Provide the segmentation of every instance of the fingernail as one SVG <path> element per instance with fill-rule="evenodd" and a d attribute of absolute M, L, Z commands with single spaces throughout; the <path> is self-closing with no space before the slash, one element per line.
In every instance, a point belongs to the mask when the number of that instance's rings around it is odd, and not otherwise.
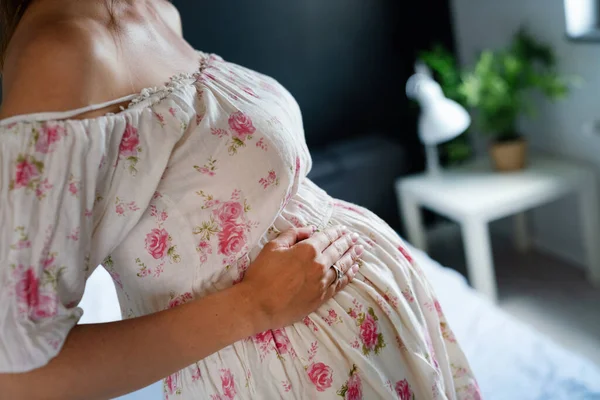
<path fill-rule="evenodd" d="M 313 225 L 310 225 L 310 227 L 313 233 L 317 230 L 317 226 Z"/>
<path fill-rule="evenodd" d="M 359 268 L 358 264 L 354 264 L 352 267 L 352 270 L 355 275 L 358 272 Z"/>
<path fill-rule="evenodd" d="M 352 233 L 351 236 L 351 238 L 353 242 L 357 242 L 358 241 L 359 235 L 356 233 Z"/>
<path fill-rule="evenodd" d="M 360 256 L 364 251 L 364 247 L 361 245 L 357 245 L 355 249 L 355 252 L 357 256 Z"/>

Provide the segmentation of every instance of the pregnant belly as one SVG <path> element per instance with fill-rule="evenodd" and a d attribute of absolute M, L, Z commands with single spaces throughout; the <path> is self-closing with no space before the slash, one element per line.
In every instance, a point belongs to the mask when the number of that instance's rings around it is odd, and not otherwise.
<path fill-rule="evenodd" d="M 432 378 L 437 374 L 437 363 L 428 344 L 431 340 L 411 281 L 417 277 L 408 254 L 403 253 L 400 239 L 390 227 L 368 210 L 345 202 L 333 199 L 311 182 L 306 181 L 275 222 L 269 236 L 293 226 L 303 226 L 314 224 L 321 228 L 334 224 L 343 224 L 360 235 L 360 242 L 366 247 L 361 268 L 356 280 L 317 310 L 299 322 L 284 328 L 267 331 L 233 344 L 183 371 L 178 379 L 187 382 L 187 390 L 193 398 L 225 399 L 288 398 L 308 399 L 317 398 L 330 399 L 360 390 L 364 398 L 387 398 L 386 380 L 394 381 L 395 375 L 410 376 L 416 368 Z M 433 304 L 433 299 L 425 295 L 424 303 Z"/>

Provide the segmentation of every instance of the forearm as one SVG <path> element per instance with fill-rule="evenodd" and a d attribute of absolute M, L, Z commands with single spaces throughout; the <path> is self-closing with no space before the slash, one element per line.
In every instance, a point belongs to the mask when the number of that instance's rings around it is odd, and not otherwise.
<path fill-rule="evenodd" d="M 24 374 L 0 374 L 0 386 L 3 398 L 18 399 L 102 399 L 113 398 L 141 388 L 192 364 L 241 339 L 267 328 L 264 320 L 253 306 L 241 283 L 229 289 L 203 298 L 176 308 L 139 318 L 104 324 L 78 325 L 70 333 L 59 355 L 42 368 Z"/>

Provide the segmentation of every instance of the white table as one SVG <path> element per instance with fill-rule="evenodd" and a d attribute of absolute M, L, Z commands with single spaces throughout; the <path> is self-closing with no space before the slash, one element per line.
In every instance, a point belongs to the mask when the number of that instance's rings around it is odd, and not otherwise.
<path fill-rule="evenodd" d="M 598 198 L 597 179 L 593 169 L 548 157 L 535 157 L 526 170 L 513 173 L 499 173 L 492 171 L 487 161 L 483 160 L 458 169 L 443 171 L 439 177 L 433 177 L 423 174 L 399 178 L 396 182 L 396 190 L 409 241 L 416 247 L 426 251 L 426 236 L 419 207 L 424 207 L 454 220 L 461 226 L 467 262 L 467 269 L 471 285 L 494 302 L 497 298 L 497 289 L 488 228 L 488 223 L 494 220 L 513 215 L 515 223 L 515 243 L 521 249 L 527 249 L 529 242 L 524 211 L 548 203 L 568 194 L 578 194 L 582 233 L 589 271 L 589 279 L 595 283 L 600 283 L 600 202 Z"/>

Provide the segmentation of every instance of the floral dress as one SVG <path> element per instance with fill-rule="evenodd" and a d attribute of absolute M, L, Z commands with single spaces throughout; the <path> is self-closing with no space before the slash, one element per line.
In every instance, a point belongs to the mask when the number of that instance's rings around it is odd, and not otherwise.
<path fill-rule="evenodd" d="M 345 225 L 358 234 L 365 250 L 357 280 L 302 321 L 281 329 L 269 330 L 235 343 L 164 379 L 164 399 L 460 399 L 480 399 L 479 391 L 468 364 L 447 323 L 428 281 L 405 249 L 399 236 L 381 219 L 364 208 L 331 197 L 306 177 L 312 163 L 305 143 L 301 113 L 292 96 L 272 78 L 199 51 L 200 66 L 195 72 L 176 76 L 165 85 L 128 97 L 129 107 L 116 114 L 81 120 L 68 118 L 109 103 L 65 113 L 25 115 L 1 121 L 0 224 L 0 372 L 21 372 L 40 367 L 56 356 L 71 328 L 77 323 L 83 311 L 78 307 L 87 278 L 100 263 L 113 276 L 124 318 L 133 318 L 177 306 L 239 283 L 264 244 L 289 227 Z"/>

